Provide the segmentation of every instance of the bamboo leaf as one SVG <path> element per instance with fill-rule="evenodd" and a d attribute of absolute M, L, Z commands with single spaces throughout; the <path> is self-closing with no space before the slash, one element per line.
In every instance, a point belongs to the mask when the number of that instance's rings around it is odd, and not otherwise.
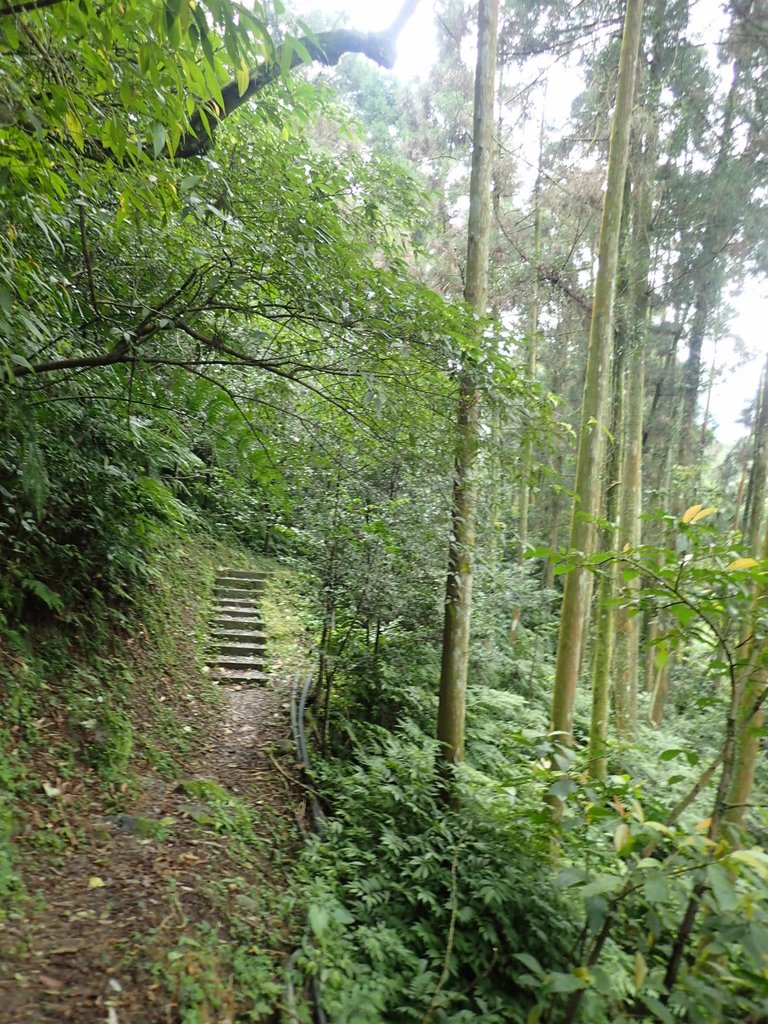
<path fill-rule="evenodd" d="M 239 95 L 242 96 L 247 89 L 250 81 L 250 72 L 248 67 L 244 60 L 241 60 L 236 73 L 236 77 Z"/>

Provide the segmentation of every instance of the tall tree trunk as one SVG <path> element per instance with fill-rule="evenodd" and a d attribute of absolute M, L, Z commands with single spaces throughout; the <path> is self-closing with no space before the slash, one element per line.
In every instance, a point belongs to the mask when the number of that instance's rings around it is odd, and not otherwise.
<path fill-rule="evenodd" d="M 606 743 L 608 728 L 610 684 L 614 644 L 616 609 L 617 570 L 616 561 L 611 559 L 600 578 L 592 670 L 592 703 L 590 733 L 590 773 L 593 778 L 605 779 L 607 774 Z M 606 476 L 608 483 L 605 502 L 605 517 L 607 525 L 604 531 L 603 546 L 605 550 L 617 550 L 618 542 L 617 516 L 620 507 L 622 447 L 621 441 L 624 410 L 624 361 L 622 348 L 626 337 L 619 338 L 613 372 L 611 431 L 613 440 L 607 461 Z M 616 721 L 618 735 L 626 733 L 621 696 L 615 693 Z"/>
<path fill-rule="evenodd" d="M 487 537 L 486 546 L 486 558 L 487 568 L 492 575 L 492 582 L 495 581 L 500 559 L 500 548 L 504 549 L 500 534 L 499 513 L 501 501 L 501 467 L 500 452 L 502 441 L 502 434 L 501 411 L 498 403 L 494 403 L 491 414 L 490 454 Z"/>
<path fill-rule="evenodd" d="M 600 231 L 599 262 L 594 298 L 577 461 L 575 496 L 570 533 L 570 550 L 590 555 L 595 544 L 595 518 L 600 512 L 602 458 L 612 341 L 612 315 L 618 263 L 620 233 L 635 78 L 641 32 L 643 0 L 628 0 L 620 60 L 616 104 L 612 122 L 607 184 Z M 573 733 L 573 714 L 578 668 L 584 641 L 583 628 L 589 573 L 586 568 L 576 568 L 567 574 L 559 634 L 552 717 L 552 732 L 560 742 L 571 744 Z"/>
<path fill-rule="evenodd" d="M 697 499 L 698 481 L 697 468 L 701 452 L 696 424 L 702 371 L 701 358 L 704 341 L 712 314 L 720 298 L 724 281 L 724 265 L 723 254 L 733 228 L 730 218 L 723 218 L 716 202 L 712 204 L 712 215 L 701 242 L 701 254 L 694 272 L 694 292 L 696 296 L 693 318 L 688 338 L 689 353 L 683 376 L 681 431 L 679 453 L 679 465 L 692 471 L 687 484 L 683 483 L 682 508 Z M 724 114 L 717 156 L 712 172 L 710 187 L 728 189 L 727 172 L 733 144 L 733 130 L 741 70 L 740 62 L 736 60 L 729 92 L 725 100 Z"/>
<path fill-rule="evenodd" d="M 534 255 L 533 259 L 534 275 L 530 315 L 528 362 L 528 372 L 531 380 L 535 380 L 537 371 L 539 317 L 539 280 L 541 261 L 541 220 L 540 195 L 544 132 L 544 117 L 542 112 L 539 146 L 539 163 L 534 192 Z M 529 439 L 525 444 L 522 464 L 519 509 L 518 536 L 519 540 L 519 558 L 522 564 L 525 558 L 528 536 L 528 525 L 530 502 L 530 478 L 533 459 L 533 442 Z"/>
<path fill-rule="evenodd" d="M 758 706 L 768 684 L 768 673 L 760 657 L 752 636 L 753 629 L 750 621 L 742 631 L 741 650 L 745 652 L 745 664 L 739 679 L 739 705 L 736 729 L 736 744 L 733 774 L 727 800 L 729 807 L 726 817 L 732 823 L 743 826 L 754 779 L 755 769 L 760 747 L 760 731 L 764 717 L 762 708 Z M 764 515 L 768 474 L 768 359 L 762 377 L 758 401 L 753 461 L 750 481 L 751 499 L 746 526 L 746 537 L 749 549 L 755 557 L 768 558 L 768 529 L 765 529 L 765 540 L 761 542 L 761 536 L 764 529 Z M 755 603 L 764 595 L 765 587 L 755 587 Z"/>
<path fill-rule="evenodd" d="M 672 509 L 676 504 L 673 485 L 673 467 L 674 453 L 681 431 L 681 405 L 675 402 L 677 380 L 676 363 L 672 362 L 666 371 L 670 385 L 666 389 L 668 411 L 666 432 L 668 440 L 663 452 L 661 463 L 661 478 L 658 494 L 658 505 L 665 509 Z M 649 721 L 657 728 L 661 726 L 669 690 L 670 658 L 661 660 L 657 657 L 659 649 L 658 644 L 647 651 L 652 682 Z M 670 626 L 669 613 L 659 609 L 656 613 L 657 629 L 656 637 L 664 639 Z M 662 547 L 668 548 L 674 545 L 674 539 L 668 527 L 660 526 L 654 540 Z"/>
<path fill-rule="evenodd" d="M 652 209 L 652 182 L 657 160 L 657 127 L 654 119 L 649 128 L 642 146 L 638 144 L 634 161 L 632 233 L 629 269 L 631 304 L 630 352 L 627 379 L 627 403 L 622 478 L 620 525 L 620 547 L 636 548 L 641 544 L 643 422 L 645 398 L 645 351 L 649 306 L 650 250 L 650 228 Z M 628 613 L 635 600 L 629 600 L 617 613 L 617 629 L 615 659 L 615 688 L 621 704 L 626 709 L 625 722 L 620 724 L 617 715 L 617 733 L 634 738 L 637 722 L 637 704 L 640 648 L 639 617 Z M 651 116 L 656 114 L 658 87 L 654 79 L 645 111 L 652 105 Z M 638 576 L 628 584 L 632 597 L 636 597 L 642 582 Z M 657 3 L 654 14 L 659 24 L 661 12 Z"/>
<path fill-rule="evenodd" d="M 534 191 L 534 250 L 533 265 L 534 269 L 533 292 L 531 302 L 528 347 L 528 373 L 531 380 L 535 380 L 537 371 L 539 304 L 539 280 L 541 260 L 541 225 L 540 192 L 544 123 L 544 118 L 542 113 L 539 150 L 539 168 Z M 531 500 L 531 474 L 533 462 L 533 441 L 529 438 L 524 445 L 520 479 L 520 485 L 518 509 L 518 560 L 521 566 L 525 563 L 529 529 L 529 516 Z M 518 635 L 523 605 L 516 603 L 511 610 L 509 637 L 510 644 L 515 643 Z"/>
<path fill-rule="evenodd" d="M 456 764 L 463 760 L 467 676 L 471 610 L 472 566 L 474 551 L 476 500 L 475 458 L 478 440 L 478 417 L 479 395 L 472 374 L 465 368 L 461 371 L 451 535 L 446 593 L 437 734 L 447 760 Z M 478 15 L 478 42 L 474 102 L 472 166 L 471 173 L 465 299 L 480 318 L 487 312 L 487 273 L 490 227 L 494 96 L 498 11 L 498 0 L 480 0 Z"/>

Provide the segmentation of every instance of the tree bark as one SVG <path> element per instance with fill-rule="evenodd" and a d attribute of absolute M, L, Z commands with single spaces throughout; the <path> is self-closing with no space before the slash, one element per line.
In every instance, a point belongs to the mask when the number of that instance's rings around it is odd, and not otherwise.
<path fill-rule="evenodd" d="M 657 129 L 656 120 L 658 85 L 653 81 L 649 99 L 645 104 L 646 114 L 651 103 L 652 121 L 642 145 L 638 144 L 633 163 L 633 201 L 629 263 L 630 295 L 630 347 L 627 380 L 627 407 L 625 420 L 620 521 L 620 547 L 637 548 L 641 542 L 642 490 L 642 458 L 645 393 L 645 348 L 649 310 L 650 244 L 650 228 L 653 202 L 652 183 L 657 161 Z M 624 695 L 625 720 L 623 724 L 617 719 L 617 733 L 633 738 L 636 728 L 639 667 L 639 617 L 629 614 L 629 608 L 633 606 L 641 585 L 640 577 L 629 582 L 630 598 L 618 612 L 615 660 L 615 688 L 617 694 Z M 657 3 L 655 15 L 658 20 L 662 14 Z"/>
<path fill-rule="evenodd" d="M 541 257 L 541 219 L 540 196 L 544 130 L 544 119 L 542 115 L 539 144 L 539 164 L 534 193 L 534 258 L 533 263 L 534 273 L 530 315 L 528 359 L 528 372 L 531 380 L 535 380 L 537 371 L 539 316 L 539 285 Z M 533 442 L 529 439 L 525 444 L 522 463 L 518 527 L 519 561 L 524 562 L 528 538 L 528 527 L 530 504 L 530 478 L 533 459 Z"/>
<path fill-rule="evenodd" d="M 589 769 L 592 778 L 605 779 L 607 775 L 606 744 L 608 729 L 610 684 L 613 655 L 616 614 L 617 562 L 612 558 L 600 578 L 592 671 L 592 697 Z M 622 448 L 621 443 L 624 397 L 624 359 L 619 349 L 614 367 L 611 429 L 613 440 L 606 471 L 608 482 L 605 506 L 606 528 L 604 532 L 604 548 L 616 551 L 618 542 L 617 516 L 620 505 Z M 625 734 L 620 695 L 615 693 L 615 717 L 618 735 Z"/>
<path fill-rule="evenodd" d="M 621 51 L 616 104 L 612 122 L 607 184 L 600 232 L 599 265 L 595 289 L 577 461 L 575 496 L 570 533 L 570 547 L 573 552 L 591 555 L 595 545 L 595 518 L 600 512 L 602 459 L 613 330 L 613 307 L 626 170 L 628 161 L 630 125 L 642 20 L 643 0 L 628 0 Z M 579 566 L 567 574 L 559 634 L 552 717 L 552 732 L 558 742 L 571 744 L 573 736 L 573 713 L 579 663 L 584 642 L 583 627 L 589 570 Z"/>
<path fill-rule="evenodd" d="M 446 593 L 437 732 L 446 760 L 459 764 L 464 758 L 464 734 L 475 527 L 476 493 L 475 458 L 477 448 L 479 395 L 473 376 L 465 367 L 460 374 L 460 386 L 451 536 Z M 480 0 L 478 15 L 478 42 L 474 102 L 472 166 L 471 170 L 465 299 L 479 318 L 485 315 L 487 306 L 493 138 L 498 0 Z"/>
<path fill-rule="evenodd" d="M 685 507 L 696 500 L 698 487 L 698 465 L 701 453 L 697 428 L 697 413 L 702 370 L 701 361 L 702 349 L 712 312 L 718 303 L 724 283 L 724 261 L 723 257 L 733 226 L 730 218 L 723 218 L 718 203 L 712 203 L 712 213 L 701 243 L 701 252 L 694 274 L 694 292 L 696 296 L 693 318 L 688 338 L 689 355 L 683 372 L 681 434 L 678 460 L 681 467 L 691 470 L 687 484 L 683 483 L 683 489 L 691 499 L 681 496 L 681 506 Z M 741 68 L 736 60 L 732 81 L 725 103 L 723 122 L 718 150 L 711 176 L 711 187 L 715 190 L 732 188 L 726 177 L 733 144 L 733 130 Z"/>
<path fill-rule="evenodd" d="M 745 653 L 745 663 L 739 677 L 739 705 L 737 719 L 733 774 L 727 800 L 729 806 L 726 817 L 730 823 L 743 827 L 746 818 L 760 747 L 760 731 L 765 716 L 760 701 L 768 685 L 768 673 L 764 665 L 755 663 L 761 661 L 753 635 L 753 622 L 749 622 L 743 627 L 740 647 Z M 751 499 L 745 531 L 748 548 L 754 556 L 768 559 L 768 529 L 765 529 L 765 538 L 761 543 L 761 535 L 764 529 L 764 514 L 768 473 L 768 360 L 766 360 L 759 394 L 754 443 L 754 451 L 750 483 Z M 755 604 L 764 595 L 764 588 L 754 588 Z"/>

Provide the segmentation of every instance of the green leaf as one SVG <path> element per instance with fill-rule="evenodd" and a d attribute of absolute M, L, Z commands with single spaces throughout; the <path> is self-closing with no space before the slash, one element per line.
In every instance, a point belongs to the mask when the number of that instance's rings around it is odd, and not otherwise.
<path fill-rule="evenodd" d="M 160 122 L 155 122 L 152 132 L 152 140 L 154 155 L 156 158 L 163 152 L 166 142 L 166 138 L 165 127 Z"/>
<path fill-rule="evenodd" d="M 308 919 L 311 930 L 316 937 L 321 941 L 326 932 L 330 920 L 330 916 L 326 908 L 317 904 L 311 904 L 308 913 Z"/>
<path fill-rule="evenodd" d="M 29 579 L 24 581 L 24 586 L 44 602 L 48 608 L 59 613 L 64 612 L 64 604 L 60 596 L 46 585 L 40 581 L 35 579 Z"/>
<path fill-rule="evenodd" d="M 526 966 L 530 970 L 536 974 L 543 977 L 545 972 L 541 965 L 539 963 L 533 956 L 527 953 L 517 953 L 513 956 Z"/>
<path fill-rule="evenodd" d="M 561 869 L 556 875 L 554 881 L 555 886 L 560 889 L 564 889 L 585 881 L 588 876 L 587 872 L 582 868 L 576 866 L 572 866 Z"/>
<path fill-rule="evenodd" d="M 547 988 L 554 993 L 568 993 L 588 987 L 585 979 L 579 978 L 571 974 L 557 972 L 550 975 L 550 977 Z"/>
<path fill-rule="evenodd" d="M 667 1007 L 656 998 L 649 995 L 642 995 L 640 998 L 642 1002 L 654 1015 L 654 1019 L 659 1021 L 663 1024 L 676 1024 L 676 1019 Z"/>
<path fill-rule="evenodd" d="M 724 912 L 732 911 L 738 906 L 739 900 L 734 886 L 726 870 L 720 864 L 710 864 L 707 868 L 707 878 L 718 906 Z"/>
<path fill-rule="evenodd" d="M 75 113 L 68 109 L 65 114 L 65 123 L 72 138 L 80 152 L 84 152 L 84 133 L 82 124 Z"/>
<path fill-rule="evenodd" d="M 643 881 L 643 891 L 646 898 L 651 904 L 662 904 L 667 900 L 669 893 L 667 877 L 660 871 L 659 870 L 648 874 Z"/>
<path fill-rule="evenodd" d="M 598 875 L 580 891 L 583 898 L 588 898 L 597 895 L 616 892 L 620 887 L 623 881 L 618 876 L 612 875 Z"/>
<path fill-rule="evenodd" d="M 578 789 L 577 783 L 573 780 L 566 777 L 559 778 L 549 787 L 548 791 L 549 795 L 553 796 L 560 800 L 564 800 L 572 793 Z"/>

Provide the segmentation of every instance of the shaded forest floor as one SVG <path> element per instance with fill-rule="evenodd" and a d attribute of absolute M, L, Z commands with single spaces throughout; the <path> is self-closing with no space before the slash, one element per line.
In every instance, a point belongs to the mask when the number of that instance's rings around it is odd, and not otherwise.
<path fill-rule="evenodd" d="M 245 1012 L 265 1013 L 279 995 L 279 966 L 293 945 L 286 877 L 295 844 L 294 818 L 299 792 L 290 780 L 290 758 L 282 767 L 271 749 L 289 736 L 287 694 L 277 685 L 270 689 L 226 691 L 225 715 L 206 747 L 189 764 L 189 776 L 170 782 L 149 778 L 131 809 L 112 815 L 98 801 L 84 802 L 66 820 L 74 839 L 64 856 L 33 853 L 24 857 L 21 870 L 28 898 L 0 931 L 0 1019 L 5 1024 L 48 1022 L 148 1024 L 181 1020 L 226 1022 Z M 59 784 L 63 796 L 77 787 Z"/>
<path fill-rule="evenodd" d="M 51 748 L 40 747 L 24 770 L 30 778 L 48 780 L 32 799 L 16 807 L 15 871 L 21 881 L 21 894 L 0 922 L 0 1024 L 226 1024 L 237 1020 L 276 1021 L 282 994 L 282 969 L 302 927 L 291 890 L 292 867 L 298 844 L 297 820 L 304 811 L 289 740 L 289 683 L 276 680 L 261 689 L 225 688 L 211 701 L 211 686 L 190 658 L 184 668 L 185 682 L 171 699 L 176 727 L 192 738 L 195 749 L 173 759 L 172 771 L 155 771 L 144 763 L 129 782 L 111 788 L 98 785 L 92 770 L 64 773 Z M 61 724 L 52 719 L 37 724 L 54 732 Z"/>

